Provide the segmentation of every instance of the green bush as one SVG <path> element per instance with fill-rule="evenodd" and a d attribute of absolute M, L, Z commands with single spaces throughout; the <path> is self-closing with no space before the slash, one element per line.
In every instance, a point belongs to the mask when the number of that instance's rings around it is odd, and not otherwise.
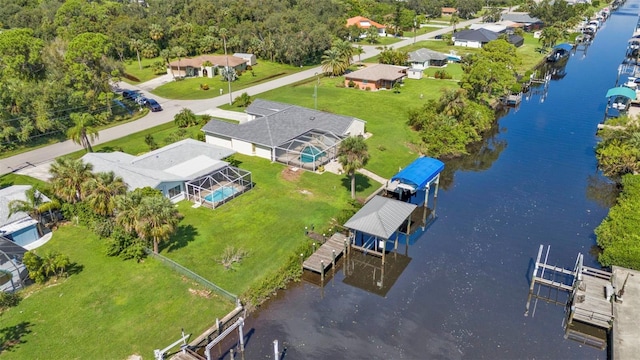
<path fill-rule="evenodd" d="M 209 90 L 209 85 L 205 83 L 206 84 L 200 84 L 200 89 L 203 90 Z"/>
<path fill-rule="evenodd" d="M 21 296 L 17 293 L 0 291 L 0 311 L 2 311 L 8 308 L 17 306 L 20 302 L 22 300 Z"/>
<path fill-rule="evenodd" d="M 125 260 L 133 259 L 139 262 L 147 256 L 144 250 L 144 242 L 126 231 L 117 225 L 112 233 L 111 237 L 106 240 L 106 254 L 109 256 L 117 256 Z"/>
<path fill-rule="evenodd" d="M 355 82 L 353 80 L 349 80 L 348 85 L 349 88 L 352 88 L 356 86 Z"/>
<path fill-rule="evenodd" d="M 43 257 L 38 256 L 34 251 L 27 251 L 23 258 L 23 263 L 26 267 L 29 273 L 29 277 L 37 283 L 43 283 L 53 275 L 57 277 L 65 276 L 67 270 L 71 264 L 68 256 L 55 252 L 46 253 Z"/>

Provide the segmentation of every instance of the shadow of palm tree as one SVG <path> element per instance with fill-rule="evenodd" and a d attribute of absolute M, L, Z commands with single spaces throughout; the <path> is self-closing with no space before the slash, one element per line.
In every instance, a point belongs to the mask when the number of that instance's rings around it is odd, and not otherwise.
<path fill-rule="evenodd" d="M 356 173 L 356 193 L 361 192 L 371 187 L 372 183 L 370 179 L 362 174 Z M 350 192 L 351 190 L 351 177 L 348 175 L 344 176 L 341 181 L 343 187 Z"/>
<path fill-rule="evenodd" d="M 194 240 L 198 233 L 197 229 L 192 225 L 180 225 L 177 229 L 176 233 L 172 237 L 170 242 L 160 244 L 160 251 L 165 249 L 169 252 L 185 247 L 188 243 Z"/>
<path fill-rule="evenodd" d="M 4 327 L 0 329 L 0 355 L 4 352 L 12 351 L 13 349 L 26 342 L 22 337 L 27 334 L 31 333 L 30 327 L 33 325 L 29 322 L 24 321 L 20 323 L 13 326 Z"/>
<path fill-rule="evenodd" d="M 78 274 L 83 271 L 84 267 L 84 265 L 73 262 L 75 263 L 71 263 L 67 268 L 66 271 L 68 275 L 74 275 Z"/>

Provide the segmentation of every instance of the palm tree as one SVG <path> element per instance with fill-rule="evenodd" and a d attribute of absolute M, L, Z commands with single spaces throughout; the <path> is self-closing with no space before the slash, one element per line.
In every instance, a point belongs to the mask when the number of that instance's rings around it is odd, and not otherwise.
<path fill-rule="evenodd" d="M 133 191 L 116 197 L 115 200 L 115 214 L 116 212 L 115 220 L 117 224 L 121 226 L 128 232 L 133 234 L 136 230 L 135 223 L 136 225 L 136 211 L 142 199 L 141 192 Z"/>
<path fill-rule="evenodd" d="M 144 46 L 144 42 L 142 40 L 138 39 L 130 39 L 129 43 L 130 49 L 136 52 L 137 58 L 139 65 L 139 69 L 142 70 L 141 60 L 140 56 L 140 52 Z"/>
<path fill-rule="evenodd" d="M 364 138 L 360 136 L 353 137 L 349 137 L 341 142 L 338 152 L 338 159 L 344 170 L 351 178 L 351 195 L 352 199 L 355 199 L 355 176 L 357 170 L 366 166 L 370 157 Z"/>
<path fill-rule="evenodd" d="M 361 55 L 365 52 L 363 47 L 361 45 L 357 45 L 359 46 L 355 47 L 354 54 L 358 56 L 358 62 L 361 63 Z"/>
<path fill-rule="evenodd" d="M 158 24 L 151 24 L 150 27 L 149 35 L 151 39 L 157 42 L 164 37 L 164 35 L 163 28 Z"/>
<path fill-rule="evenodd" d="M 338 50 L 339 53 L 346 63 L 346 67 L 350 66 L 351 65 L 351 61 L 355 51 L 355 49 L 351 44 L 349 41 L 343 40 L 336 40 L 333 45 L 332 47 Z"/>
<path fill-rule="evenodd" d="M 197 124 L 198 120 L 194 112 L 187 108 L 183 108 L 179 113 L 174 116 L 174 122 L 178 127 L 183 128 L 191 126 Z"/>
<path fill-rule="evenodd" d="M 171 51 L 168 49 L 162 49 L 160 52 L 160 56 L 163 60 L 166 66 L 170 67 L 172 76 L 175 80 L 175 75 L 172 68 L 170 66 Z"/>
<path fill-rule="evenodd" d="M 57 197 L 66 202 L 75 203 L 83 199 L 82 184 L 93 176 L 92 172 L 93 168 L 92 164 L 86 163 L 79 159 L 76 160 L 64 158 L 57 158 L 50 168 L 49 172 L 51 176 L 50 182 L 54 193 Z"/>
<path fill-rule="evenodd" d="M 59 207 L 59 203 L 56 201 L 45 201 L 45 196 L 35 188 L 32 187 L 25 191 L 25 200 L 13 200 L 8 203 L 9 215 L 10 216 L 16 213 L 21 212 L 27 213 L 34 219 L 41 223 L 42 219 L 41 215 L 46 212 L 50 212 Z"/>
<path fill-rule="evenodd" d="M 85 195 L 85 200 L 95 212 L 96 214 L 104 216 L 112 215 L 115 207 L 115 200 L 116 196 L 126 194 L 127 186 L 121 177 L 118 177 L 112 172 L 102 172 L 95 174 L 93 178 L 91 178 L 83 183 L 82 188 Z"/>
<path fill-rule="evenodd" d="M 344 58 L 341 54 L 338 49 L 333 47 L 325 51 L 323 56 L 321 64 L 322 68 L 325 73 L 328 73 L 332 76 L 330 77 L 342 75 L 346 70 L 348 66 L 346 63 Z"/>
<path fill-rule="evenodd" d="M 143 197 L 136 210 L 134 227 L 139 237 L 144 240 L 153 242 L 153 252 L 158 255 L 159 249 L 159 242 L 168 240 L 175 231 L 179 220 L 179 214 L 173 203 L 167 198 L 162 195 Z"/>
<path fill-rule="evenodd" d="M 461 114 L 465 106 L 467 99 L 466 90 L 462 89 L 451 89 L 447 90 L 443 90 L 443 93 L 438 102 L 439 112 L 440 112 L 448 116 L 452 116 L 458 118 Z"/>
<path fill-rule="evenodd" d="M 180 76 L 180 64 L 181 58 L 187 55 L 187 52 L 185 48 L 180 46 L 175 46 L 171 49 L 171 53 L 178 58 L 178 76 Z"/>
<path fill-rule="evenodd" d="M 456 31 L 456 26 L 460 21 L 460 20 L 459 16 L 455 13 L 451 15 L 450 24 L 453 28 L 453 33 L 457 32 Z"/>
<path fill-rule="evenodd" d="M 69 116 L 75 125 L 67 130 L 67 136 L 75 143 L 83 146 L 84 149 L 88 152 L 94 152 L 90 143 L 99 137 L 98 130 L 92 126 L 95 120 L 95 119 L 91 114 L 87 113 L 77 114 L 79 113 L 73 113 Z"/>

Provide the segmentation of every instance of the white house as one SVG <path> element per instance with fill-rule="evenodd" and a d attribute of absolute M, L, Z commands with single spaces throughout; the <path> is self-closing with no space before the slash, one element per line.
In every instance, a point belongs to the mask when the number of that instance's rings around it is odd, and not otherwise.
<path fill-rule="evenodd" d="M 253 66 L 257 64 L 257 59 L 255 55 L 256 54 L 244 53 L 234 53 L 233 56 L 239 58 L 243 59 L 246 61 L 246 65 L 251 66 Z"/>
<path fill-rule="evenodd" d="M 107 172 L 112 171 L 118 176 L 122 177 L 130 190 L 145 187 L 149 187 L 160 190 L 164 195 L 174 201 L 178 201 L 186 198 L 186 182 L 220 171 L 231 166 L 226 162 L 221 160 L 235 153 L 232 149 L 222 147 L 191 139 L 186 139 L 139 156 L 130 155 L 122 152 L 100 153 L 87 153 L 81 158 L 84 162 L 93 164 L 94 172 Z"/>
<path fill-rule="evenodd" d="M 421 48 L 417 50 L 408 53 L 408 58 L 407 62 L 411 67 L 413 69 L 425 69 L 431 67 L 443 67 L 447 65 L 448 61 L 448 56 L 442 53 L 438 52 L 425 48 Z M 409 78 L 412 78 L 412 76 L 408 71 Z"/>
<path fill-rule="evenodd" d="M 336 157 L 338 145 L 347 136 L 365 135 L 365 121 L 356 118 L 328 113 L 298 106 L 257 99 L 246 109 L 250 121 L 239 124 L 234 124 L 217 120 L 212 120 L 203 127 L 207 143 L 233 150 L 243 154 L 255 156 L 307 169 L 314 170 Z"/>
<path fill-rule="evenodd" d="M 25 194 L 27 190 L 31 189 L 31 185 L 13 185 L 0 190 L 0 235 L 23 247 L 27 247 L 41 238 L 44 234 L 44 228 L 37 220 L 32 218 L 28 213 L 22 212 L 17 212 L 10 215 L 9 202 L 16 200 L 20 200 L 24 201 L 27 199 Z M 51 201 L 47 197 L 41 194 L 45 202 Z"/>

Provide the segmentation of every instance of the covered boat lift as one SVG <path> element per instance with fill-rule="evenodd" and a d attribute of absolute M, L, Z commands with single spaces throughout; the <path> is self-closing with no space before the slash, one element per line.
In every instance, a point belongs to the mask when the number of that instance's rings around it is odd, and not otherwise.
<path fill-rule="evenodd" d="M 609 108 L 615 109 L 620 112 L 625 112 L 632 101 L 636 100 L 637 96 L 636 94 L 636 90 L 624 86 L 620 86 L 609 89 L 606 94 L 606 98 L 608 98 L 608 105 L 605 111 L 605 117 L 608 116 L 608 112 Z"/>

